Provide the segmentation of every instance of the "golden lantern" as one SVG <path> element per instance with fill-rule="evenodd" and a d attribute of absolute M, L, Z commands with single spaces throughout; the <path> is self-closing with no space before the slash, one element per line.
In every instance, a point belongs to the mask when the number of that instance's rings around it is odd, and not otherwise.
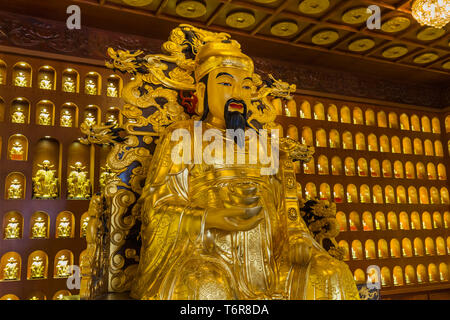
<path fill-rule="evenodd" d="M 415 19 L 422 25 L 431 26 L 437 28 L 443 28 L 446 24 L 450 22 L 450 0 L 415 0 L 412 5 L 412 14 Z"/>

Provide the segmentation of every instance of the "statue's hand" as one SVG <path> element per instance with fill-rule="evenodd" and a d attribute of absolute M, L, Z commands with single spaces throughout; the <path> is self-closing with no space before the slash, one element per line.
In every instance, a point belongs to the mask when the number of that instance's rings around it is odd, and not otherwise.
<path fill-rule="evenodd" d="M 240 208 L 236 207 L 232 208 L 209 208 L 206 213 L 205 224 L 206 229 L 214 228 L 227 231 L 245 231 L 250 230 L 256 227 L 263 219 L 263 212 L 260 206 L 249 208 Z"/>
<path fill-rule="evenodd" d="M 290 246 L 289 253 L 290 261 L 295 264 L 297 264 L 303 266 L 307 266 L 311 258 L 312 254 L 312 246 L 311 242 L 307 239 L 301 238 L 303 239 L 296 239 L 296 241 Z"/>

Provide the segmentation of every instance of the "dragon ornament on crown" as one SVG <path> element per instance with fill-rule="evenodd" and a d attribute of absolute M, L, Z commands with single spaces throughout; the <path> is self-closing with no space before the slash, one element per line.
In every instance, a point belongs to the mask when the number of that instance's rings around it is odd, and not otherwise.
<path fill-rule="evenodd" d="M 118 127 L 109 123 L 91 126 L 82 123 L 81 129 L 85 137 L 82 141 L 87 144 L 104 144 L 112 146 L 106 163 L 116 175 L 107 181 L 103 194 L 93 196 L 89 210 L 90 218 L 86 234 L 87 246 L 81 257 L 82 284 L 80 294 L 82 299 L 94 299 L 108 292 L 131 291 L 132 297 L 142 299 L 203 299 L 207 298 L 270 299 L 359 299 L 351 273 L 347 266 L 333 257 L 342 259 L 342 252 L 334 239 L 338 233 L 338 225 L 335 218 L 335 207 L 322 201 L 303 201 L 297 192 L 298 184 L 295 178 L 294 161 L 310 161 L 314 150 L 290 138 L 280 138 L 279 187 L 274 202 L 281 202 L 274 215 L 260 203 L 264 202 L 263 187 L 248 181 L 228 185 L 221 182 L 223 193 L 248 205 L 250 197 L 239 198 L 232 195 L 253 194 L 252 202 L 259 202 L 258 207 L 248 208 L 242 212 L 259 212 L 258 216 L 265 214 L 265 220 L 276 219 L 286 238 L 275 235 L 267 244 L 263 238 L 273 232 L 261 223 L 252 230 L 241 230 L 227 234 L 213 228 L 209 231 L 206 211 L 192 206 L 193 200 L 186 198 L 187 172 L 192 169 L 171 165 L 166 150 L 171 145 L 166 138 L 173 128 L 190 126 L 193 120 L 202 120 L 204 98 L 199 91 L 199 81 L 217 70 L 244 70 L 249 89 L 246 118 L 248 127 L 256 131 L 263 129 L 272 130 L 281 127 L 275 122 L 281 101 L 293 100 L 291 94 L 297 88 L 270 76 L 266 81 L 253 72 L 253 61 L 240 52 L 240 45 L 226 33 L 214 33 L 183 24 L 172 30 L 168 41 L 162 45 L 163 54 L 143 55 L 142 51 L 107 50 L 112 61 L 106 63 L 107 67 L 133 76 L 122 90 L 124 124 Z M 278 259 L 277 268 L 272 268 L 269 261 L 263 267 L 275 274 L 285 274 L 260 283 L 253 279 L 244 279 L 238 274 L 251 270 L 250 264 L 235 265 L 209 247 L 202 247 L 206 242 L 214 248 L 241 241 L 244 246 L 250 234 L 261 241 L 261 247 L 251 245 L 253 249 L 269 252 L 264 261 Z M 192 292 L 186 292 L 186 280 L 195 276 L 166 275 L 190 261 L 204 261 L 216 271 L 220 269 L 230 283 L 230 287 L 210 290 L 224 279 L 203 284 L 197 277 L 194 282 L 196 289 Z M 188 173 L 207 185 L 215 181 L 206 181 L 202 170 L 211 170 L 210 166 Z M 283 242 L 283 248 L 272 254 L 268 248 Z M 176 201 L 167 203 L 161 208 L 156 203 L 172 197 Z M 155 202 L 157 188 L 161 193 Z M 322 279 L 324 273 L 331 275 L 326 279 Z M 227 201 L 219 197 L 214 202 Z M 173 226 L 179 226 L 173 235 Z M 208 202 L 213 193 L 208 192 Z M 292 265 L 284 260 L 294 260 Z"/>

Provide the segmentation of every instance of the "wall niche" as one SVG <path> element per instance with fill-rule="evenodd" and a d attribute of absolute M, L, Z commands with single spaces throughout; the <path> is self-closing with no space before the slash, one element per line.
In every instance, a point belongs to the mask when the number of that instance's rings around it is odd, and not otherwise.
<path fill-rule="evenodd" d="M 49 238 L 49 233 L 50 223 L 48 214 L 44 212 L 40 211 L 33 213 L 30 219 L 30 238 L 33 239 L 44 239 Z"/>
<path fill-rule="evenodd" d="M 92 95 L 100 95 L 101 93 L 101 75 L 96 72 L 90 72 L 86 75 L 84 85 L 84 90 L 85 94 Z"/>
<path fill-rule="evenodd" d="M 55 138 L 46 137 L 38 141 L 34 149 L 33 158 L 33 165 L 32 169 L 33 175 L 33 199 L 57 199 L 60 193 L 59 187 L 60 175 L 60 160 L 61 156 L 60 143 Z"/>
<path fill-rule="evenodd" d="M 13 78 L 12 76 L 13 84 L 14 86 L 23 87 L 31 87 L 32 85 L 32 70 L 31 66 L 27 63 L 23 62 L 17 62 L 13 67 Z"/>
<path fill-rule="evenodd" d="M 56 219 L 56 227 L 55 231 L 56 231 L 55 237 L 58 238 L 73 238 L 75 233 L 75 220 L 74 216 L 71 212 L 67 211 L 64 211 L 59 213 Z"/>
<path fill-rule="evenodd" d="M 39 88 L 45 90 L 55 90 L 56 88 L 56 72 L 54 68 L 50 66 L 47 65 L 42 67 L 38 70 L 38 80 L 37 78 Z"/>
<path fill-rule="evenodd" d="M 22 124 L 29 124 L 30 122 L 30 103 L 27 99 L 19 97 L 19 98 L 14 99 L 11 104 L 10 113 L 10 115 L 11 123 Z"/>
<path fill-rule="evenodd" d="M 16 134 L 11 136 L 10 136 L 8 140 L 8 158 L 9 160 L 20 161 L 27 161 L 28 155 L 28 141 L 26 137 L 20 134 Z"/>
<path fill-rule="evenodd" d="M 107 80 L 107 87 L 106 89 L 108 98 L 109 97 L 120 97 L 121 95 L 122 88 L 123 82 L 120 76 L 116 75 L 110 75 Z"/>
<path fill-rule="evenodd" d="M 6 253 L 1 257 L 0 262 L 0 281 L 20 281 L 21 275 L 21 259 L 20 255 L 16 252 L 11 251 Z"/>
<path fill-rule="evenodd" d="M 0 85 L 2 85 L 6 84 L 7 72 L 7 67 L 6 63 L 2 60 L 0 58 Z"/>
<path fill-rule="evenodd" d="M 26 189 L 26 180 L 25 176 L 21 173 L 17 172 L 12 172 L 6 177 L 5 184 L 5 199 L 12 200 L 25 199 Z"/>
<path fill-rule="evenodd" d="M 10 211 L 4 215 L 2 224 L 3 226 L 3 239 L 7 240 L 12 239 L 21 239 L 23 236 L 23 217 L 19 212 L 15 211 Z"/>
<path fill-rule="evenodd" d="M 30 254 L 28 258 L 27 271 L 27 280 L 35 280 L 46 279 L 48 274 L 48 257 L 46 253 L 41 250 L 36 250 Z"/>
<path fill-rule="evenodd" d="M 68 68 L 63 71 L 62 76 L 62 90 L 63 92 L 74 93 L 78 93 L 79 91 L 79 76 L 78 72 L 74 69 L 70 68 Z"/>
<path fill-rule="evenodd" d="M 47 100 L 42 100 L 36 104 L 36 124 L 46 126 L 53 126 L 54 124 L 54 119 L 55 107 L 53 103 L 51 101 Z"/>
<path fill-rule="evenodd" d="M 63 127 L 78 127 L 78 107 L 74 104 L 69 102 L 62 105 L 60 113 L 60 126 Z"/>
<path fill-rule="evenodd" d="M 92 193 L 92 187 L 91 183 L 92 179 L 91 162 L 90 151 L 91 153 L 91 147 L 83 144 L 75 140 L 68 148 L 67 169 L 67 198 L 71 200 L 84 200 L 89 199 Z"/>

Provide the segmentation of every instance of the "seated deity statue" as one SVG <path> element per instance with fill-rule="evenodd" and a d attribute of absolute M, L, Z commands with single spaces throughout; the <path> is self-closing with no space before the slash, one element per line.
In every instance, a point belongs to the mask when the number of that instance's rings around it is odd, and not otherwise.
<path fill-rule="evenodd" d="M 268 91 L 288 95 L 293 86 L 284 86 L 272 77 L 266 84 L 254 72 L 253 60 L 241 52 L 240 45 L 226 34 L 217 34 L 182 25 L 171 33 L 171 43 L 162 47 L 173 54 L 165 61 L 174 61 L 176 56 L 179 70 L 171 71 L 171 79 L 162 77 L 157 69 L 163 59 L 161 55 L 146 56 L 151 74 L 160 76 L 156 82 L 174 89 L 176 80 L 189 82 L 181 88 L 191 88 L 194 93 L 192 117 L 179 117 L 163 129 L 148 167 L 144 188 L 138 201 L 141 225 L 140 236 L 142 242 L 138 266 L 131 285 L 131 297 L 138 299 L 225 299 L 311 299 L 360 299 L 352 274 L 347 265 L 331 256 L 307 225 L 301 212 L 302 202 L 298 194 L 293 161 L 311 159 L 312 150 L 291 138 L 282 138 L 274 122 L 276 118 Z M 174 117 L 179 110 L 172 106 L 167 112 Z M 330 216 L 328 207 L 322 207 L 325 216 Z M 164 98 L 171 103 L 170 96 L 166 90 Z M 123 61 L 133 61 L 124 54 Z M 139 69 L 136 64 L 128 69 Z M 121 95 L 127 96 L 127 87 Z M 120 58 L 120 53 L 110 56 Z"/>
<path fill-rule="evenodd" d="M 52 169 L 55 166 L 48 160 L 43 160 L 42 164 L 38 164 L 39 169 L 33 178 L 33 196 L 36 198 L 56 198 L 58 195 L 58 179 L 56 176 L 56 170 Z"/>
<path fill-rule="evenodd" d="M 90 197 L 90 190 L 91 188 L 90 181 L 88 178 L 88 171 L 83 171 L 86 167 L 80 162 L 76 162 L 74 166 L 69 166 L 73 169 L 70 173 L 67 179 L 68 187 L 68 197 L 72 199 L 84 199 Z"/>

